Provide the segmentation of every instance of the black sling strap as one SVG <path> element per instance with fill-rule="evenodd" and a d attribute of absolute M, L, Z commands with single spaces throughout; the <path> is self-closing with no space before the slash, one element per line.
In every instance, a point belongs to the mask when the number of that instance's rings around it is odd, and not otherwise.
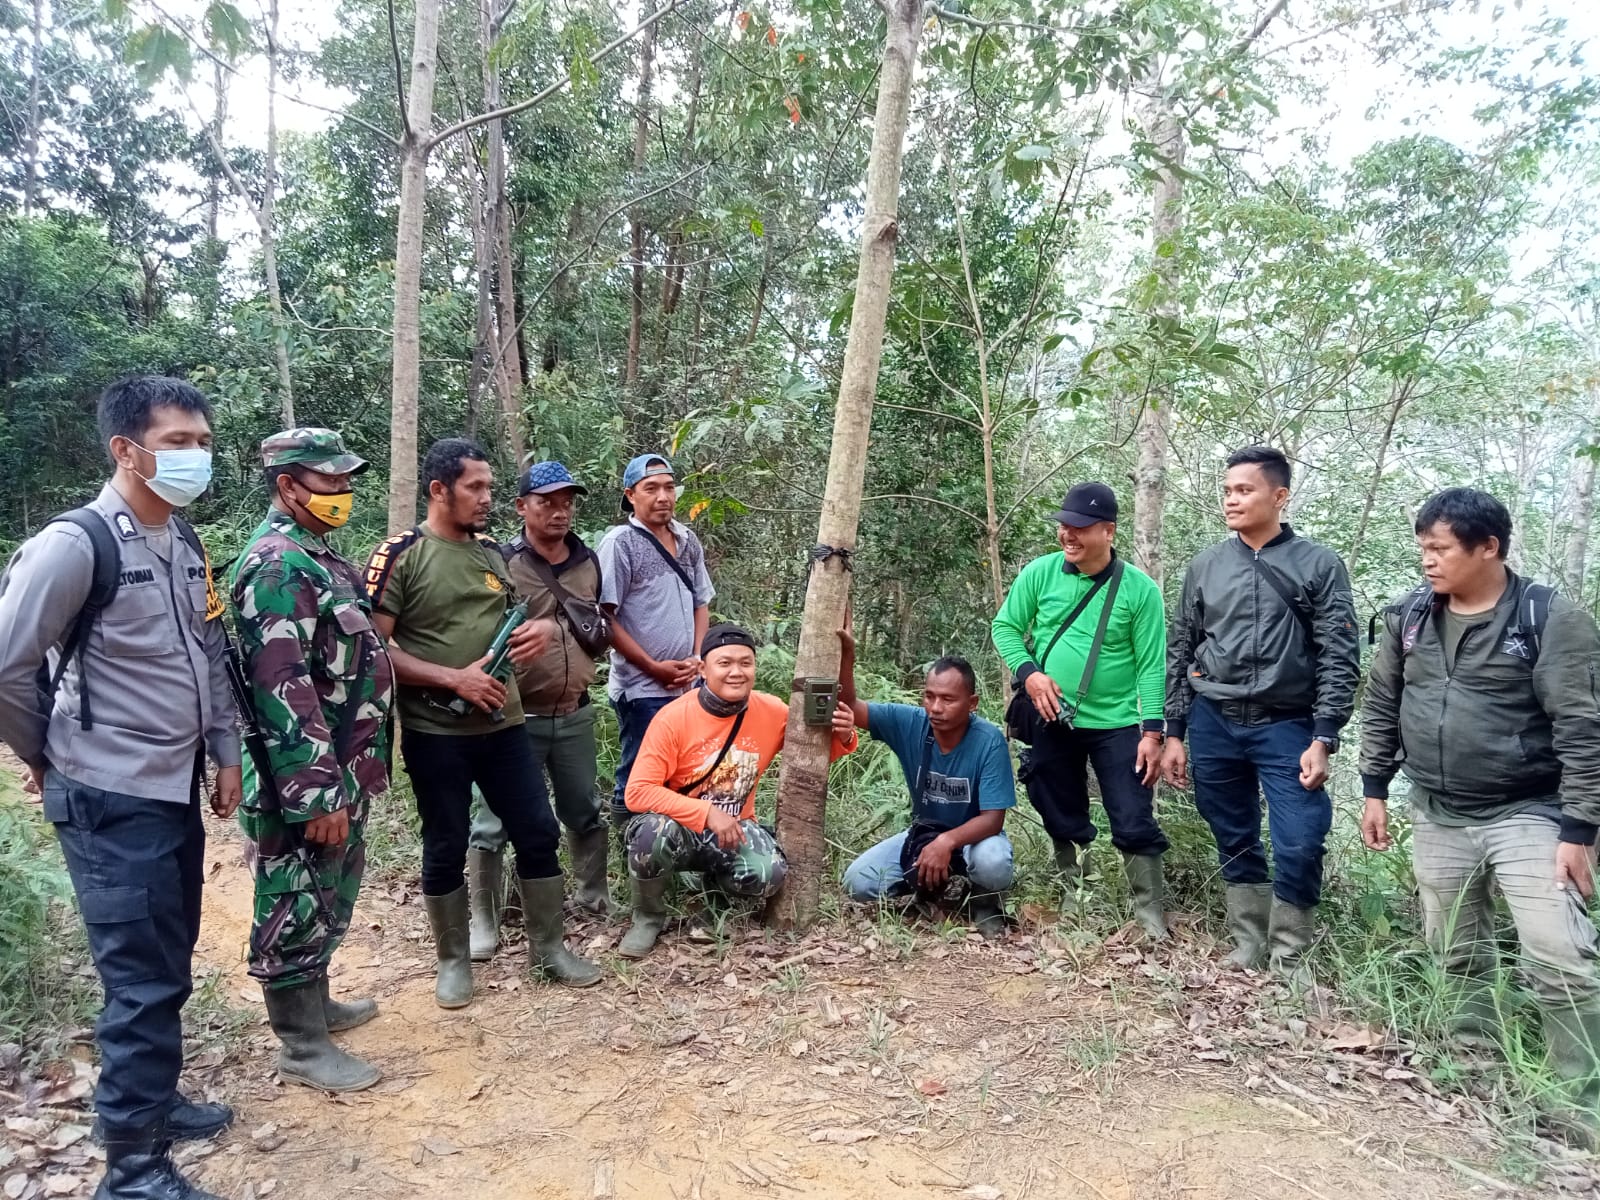
<path fill-rule="evenodd" d="M 695 594 L 694 586 L 686 571 L 676 558 L 653 533 L 629 522 L 627 528 L 650 544 L 664 559 L 688 591 L 692 602 Z"/>
<path fill-rule="evenodd" d="M 1234 539 L 1240 551 L 1253 565 L 1260 576 L 1282 600 L 1301 626 L 1308 640 L 1313 639 L 1313 624 L 1311 616 L 1305 612 L 1297 600 L 1294 590 L 1280 572 L 1265 562 L 1240 539 Z"/>
<path fill-rule="evenodd" d="M 1038 657 L 1037 666 L 1042 672 L 1045 668 L 1046 661 L 1062 637 L 1086 609 L 1096 595 L 1107 584 L 1107 578 L 1103 577 L 1095 582 L 1068 615 L 1047 644 L 1043 654 Z M 1120 578 L 1121 559 L 1114 559 L 1111 578 Z M 1109 610 L 1110 600 L 1106 603 Z"/>
<path fill-rule="evenodd" d="M 1105 638 L 1123 572 L 1123 562 L 1118 558 L 1113 564 L 1109 587 L 1102 609 L 1077 692 L 1077 707 L 1081 706 L 1088 693 Z"/>
<path fill-rule="evenodd" d="M 692 796 L 695 791 L 714 775 L 730 751 L 739 732 L 748 709 L 748 706 L 737 714 L 727 737 L 713 762 L 708 770 L 681 790 L 683 795 Z"/>

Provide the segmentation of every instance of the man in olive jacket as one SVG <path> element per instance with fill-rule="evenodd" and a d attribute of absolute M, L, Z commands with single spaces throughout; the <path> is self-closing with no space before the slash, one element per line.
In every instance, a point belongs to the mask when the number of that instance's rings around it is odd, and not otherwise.
<path fill-rule="evenodd" d="M 571 900 L 582 912 L 610 915 L 605 823 L 596 787 L 597 762 L 596 719 L 589 693 L 597 665 L 580 643 L 551 583 L 576 601 L 597 608 L 602 576 L 597 557 L 572 529 L 577 498 L 589 494 L 560 461 L 534 462 L 521 473 L 517 506 L 524 527 L 502 550 L 516 595 L 529 603 L 529 619 L 554 618 L 556 631 L 542 655 L 516 673 L 527 729 L 539 766 L 548 773 L 556 815 L 564 826 L 575 888 Z M 475 799 L 469 844 L 470 952 L 474 961 L 490 961 L 497 950 L 503 897 L 503 851 L 507 838 L 501 821 L 480 801 Z"/>
<path fill-rule="evenodd" d="M 1314 910 L 1320 899 L 1325 841 L 1333 815 L 1325 784 L 1341 730 L 1352 714 L 1360 664 L 1353 602 L 1345 566 L 1332 550 L 1297 535 L 1281 518 L 1289 497 L 1290 467 L 1282 453 L 1263 445 L 1238 450 L 1228 461 L 1223 498 L 1223 519 L 1235 536 L 1202 552 L 1190 563 L 1170 627 L 1163 772 L 1169 784 L 1185 787 L 1192 757 L 1195 804 L 1216 838 L 1227 899 L 1227 920 L 1235 945 L 1226 964 L 1253 969 L 1269 956 L 1272 968 L 1304 985 L 1310 980 L 1302 958 L 1314 939 Z M 1276 878 L 1270 881 L 1261 828 L 1261 794 L 1265 795 Z"/>
<path fill-rule="evenodd" d="M 1593 618 L 1567 599 L 1517 576 L 1505 566 L 1513 522 L 1503 504 L 1483 492 L 1453 487 L 1428 500 L 1415 520 L 1426 582 L 1383 613 L 1384 638 L 1374 657 L 1363 712 L 1360 764 L 1366 798 L 1361 830 L 1368 848 L 1388 850 L 1387 796 L 1397 769 L 1411 782 L 1413 865 L 1422 900 L 1426 934 L 1451 981 L 1452 1028 L 1467 1043 L 1498 1044 L 1494 883 L 1506 899 L 1521 948 L 1519 967 L 1541 1008 L 1549 1057 L 1584 1117 L 1571 1127 L 1590 1143 L 1600 1134 L 1600 975 L 1595 967 L 1600 945 L 1586 902 L 1593 892 L 1592 851 L 1600 818 L 1600 637 Z"/>

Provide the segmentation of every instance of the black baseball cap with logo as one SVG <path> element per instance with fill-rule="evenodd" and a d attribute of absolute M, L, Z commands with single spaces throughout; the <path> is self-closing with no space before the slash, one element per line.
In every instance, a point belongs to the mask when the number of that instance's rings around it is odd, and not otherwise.
<path fill-rule="evenodd" d="M 1078 528 L 1083 528 L 1105 521 L 1115 522 L 1119 513 L 1115 494 L 1109 486 L 1098 482 L 1088 482 L 1075 485 L 1067 493 L 1060 510 L 1051 517 L 1055 522 Z"/>

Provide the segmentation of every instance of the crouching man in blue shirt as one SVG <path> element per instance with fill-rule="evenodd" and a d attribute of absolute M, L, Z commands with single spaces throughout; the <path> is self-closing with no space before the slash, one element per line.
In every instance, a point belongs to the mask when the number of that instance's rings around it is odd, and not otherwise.
<path fill-rule="evenodd" d="M 853 636 L 842 631 L 841 706 L 835 717 L 836 733 L 848 737 L 853 724 L 894 750 L 912 797 L 911 827 L 870 848 L 847 866 L 842 886 L 851 900 L 868 901 L 915 891 L 937 896 L 952 875 L 966 875 L 971 885 L 967 910 L 983 938 L 993 939 L 1005 933 L 1003 894 L 1013 884 L 1013 849 L 1003 830 L 1006 811 L 1015 806 L 1015 779 L 1008 746 L 1000 728 L 975 715 L 978 704 L 976 676 L 966 659 L 944 656 L 933 663 L 925 679 L 921 706 L 863 702 L 855 698 L 853 671 L 855 650 Z"/>

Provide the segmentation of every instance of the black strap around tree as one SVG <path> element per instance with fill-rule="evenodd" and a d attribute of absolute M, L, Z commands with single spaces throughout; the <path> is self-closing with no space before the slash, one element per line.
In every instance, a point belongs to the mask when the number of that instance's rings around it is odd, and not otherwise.
<path fill-rule="evenodd" d="M 1077 692 L 1077 704 L 1080 708 L 1090 687 L 1107 631 L 1123 572 L 1123 564 L 1120 558 L 1113 561 L 1108 591 L 1105 598 Z"/>
<path fill-rule="evenodd" d="M 1286 605 L 1301 626 L 1308 640 L 1314 639 L 1312 618 L 1305 612 L 1297 601 L 1294 590 L 1277 570 L 1265 562 L 1240 539 L 1235 539 L 1240 550 L 1253 565 L 1258 573 Z"/>
<path fill-rule="evenodd" d="M 689 784 L 682 790 L 682 794 L 689 796 L 713 776 L 730 751 L 739 732 L 748 709 L 748 705 L 737 714 L 726 739 L 709 769 Z"/>

